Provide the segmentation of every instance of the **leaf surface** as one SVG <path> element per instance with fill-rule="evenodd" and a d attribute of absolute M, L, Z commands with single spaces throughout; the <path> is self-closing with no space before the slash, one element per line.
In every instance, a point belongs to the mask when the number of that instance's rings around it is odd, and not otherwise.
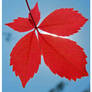
<path fill-rule="evenodd" d="M 46 17 L 39 26 L 40 29 L 50 33 L 55 34 L 61 36 L 68 36 L 73 34 L 77 32 L 78 32 L 78 29 L 79 31 L 81 27 L 85 24 L 88 19 L 86 19 L 86 18 L 81 15 L 83 14 L 77 13 L 79 12 L 72 9 L 74 8 L 66 8 L 64 9 L 63 7 L 62 9 L 58 9 L 53 12 Z"/>
<path fill-rule="evenodd" d="M 10 65 L 14 66 L 13 67 L 13 72 L 14 70 L 17 77 L 18 75 L 20 79 L 22 83 L 22 84 L 24 88 L 29 79 L 33 77 L 35 73 L 37 73 L 39 66 L 41 63 L 41 55 L 39 46 L 38 39 L 37 39 L 34 31 L 32 32 L 31 32 L 26 35 L 21 39 L 20 39 L 13 49 L 10 56 L 11 56 L 10 59 Z"/>
<path fill-rule="evenodd" d="M 14 30 L 20 32 L 25 32 L 30 30 L 34 28 L 32 20 L 28 21 L 30 20 L 27 18 L 18 17 L 17 19 L 14 19 L 14 21 L 10 23 L 4 24 L 6 25 L 13 29 Z"/>
<path fill-rule="evenodd" d="M 31 13 L 35 23 L 37 25 L 40 19 L 40 13 L 38 5 L 38 1 L 32 10 L 31 8 L 31 10 L 29 14 L 29 19 L 33 20 L 32 19 L 30 15 L 30 13 Z"/>
<path fill-rule="evenodd" d="M 82 48 L 78 45 L 77 44 L 77 43 L 71 40 L 57 37 L 54 37 L 49 35 L 41 34 L 39 32 L 39 37 L 42 51 L 45 63 L 54 74 L 57 74 L 62 77 L 65 77 L 70 80 L 72 79 L 75 80 L 78 78 L 85 77 L 83 76 L 88 76 L 88 74 L 86 70 L 86 66 L 87 62 L 86 61 L 86 57 L 87 57 L 83 50 L 83 48 Z"/>

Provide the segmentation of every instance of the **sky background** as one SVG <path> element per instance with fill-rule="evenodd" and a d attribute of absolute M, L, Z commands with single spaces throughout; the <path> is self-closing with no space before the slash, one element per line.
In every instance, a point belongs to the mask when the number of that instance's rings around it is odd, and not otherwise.
<path fill-rule="evenodd" d="M 3 88 L 3 92 L 40 92 L 49 92 L 51 89 L 56 87 L 58 83 L 63 82 L 65 83 L 65 87 L 63 91 L 62 89 L 62 92 L 84 92 L 84 90 L 89 89 L 90 83 L 90 76 L 86 77 L 83 78 L 76 81 L 77 82 L 67 80 L 67 79 L 59 77 L 58 75 L 54 75 L 44 63 L 43 57 L 42 56 L 41 62 L 42 62 L 39 69 L 38 73 L 35 75 L 33 79 L 29 79 L 31 80 L 27 83 L 26 88 L 22 88 L 22 86 L 19 77 L 16 77 L 14 72 L 12 72 L 12 67 L 10 67 L 10 56 L 9 56 L 12 50 L 12 49 L 18 40 L 26 34 L 29 32 L 21 33 L 19 33 L 4 25 L 6 23 L 12 22 L 12 20 L 17 18 L 18 17 L 27 17 L 28 15 L 28 10 L 26 5 L 25 0 L 3 0 L 3 24 L 2 22 L 3 28 L 3 33 L 2 31 L 3 39 L 3 44 L 2 42 L 3 48 L 3 53 L 2 51 L 3 57 L 3 62 L 2 60 L 3 68 L 3 75 L 2 73 L 3 79 L 2 78 L 3 84 L 2 83 Z M 88 22 L 84 25 L 78 33 L 73 35 L 68 38 L 71 39 L 77 42 L 80 46 L 84 48 L 84 50 L 88 57 L 87 56 L 87 60 L 88 64 L 86 65 L 88 73 L 90 74 L 90 60 L 89 62 L 90 54 L 89 56 L 90 50 L 90 28 L 89 22 L 90 24 L 90 1 L 88 0 L 32 0 L 28 0 L 31 7 L 32 8 L 35 4 L 38 1 L 39 7 L 41 14 L 41 18 L 40 22 L 50 13 L 56 9 L 61 8 L 74 8 L 75 10 L 79 10 L 80 13 L 87 18 L 88 18 Z"/>

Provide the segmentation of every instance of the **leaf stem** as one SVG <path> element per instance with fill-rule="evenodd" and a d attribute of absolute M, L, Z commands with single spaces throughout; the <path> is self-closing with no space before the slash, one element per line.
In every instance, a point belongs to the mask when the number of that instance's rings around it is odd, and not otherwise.
<path fill-rule="evenodd" d="M 31 9 L 30 8 L 28 1 L 26 0 L 26 3 L 29 11 L 29 13 Z"/>
<path fill-rule="evenodd" d="M 29 0 L 25 0 L 29 11 L 29 13 L 31 17 L 34 24 L 35 29 L 37 29 L 37 27 L 33 17 L 31 11 L 28 1 Z"/>

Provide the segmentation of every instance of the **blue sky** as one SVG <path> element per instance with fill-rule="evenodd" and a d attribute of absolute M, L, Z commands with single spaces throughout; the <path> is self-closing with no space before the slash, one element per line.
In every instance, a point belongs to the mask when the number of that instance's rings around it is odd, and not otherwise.
<path fill-rule="evenodd" d="M 25 0 L 3 0 L 3 24 L 2 22 L 3 28 L 3 33 L 2 31 L 3 37 L 3 44 L 2 42 L 3 48 L 3 68 L 3 92 L 39 92 L 49 92 L 49 90 L 57 85 L 60 81 L 64 81 L 67 84 L 63 92 L 84 92 L 82 91 L 89 88 L 89 84 L 90 78 L 88 77 L 86 77 L 76 81 L 77 82 L 72 81 L 68 81 L 68 80 L 64 78 L 60 78 L 58 75 L 54 75 L 48 68 L 44 63 L 43 56 L 42 59 L 42 64 L 41 64 L 38 72 L 34 77 L 33 79 L 29 79 L 31 80 L 27 83 L 26 88 L 23 89 L 20 81 L 18 77 L 16 77 L 14 72 L 12 72 L 12 67 L 9 66 L 10 62 L 10 56 L 9 56 L 12 49 L 18 40 L 26 34 L 28 32 L 24 33 L 20 33 L 16 32 L 8 27 L 4 25 L 5 23 L 12 22 L 12 20 L 17 18 L 18 17 L 27 17 L 28 15 L 28 10 L 26 6 Z M 41 18 L 40 22 L 50 13 L 56 9 L 61 8 L 73 8 L 76 10 L 80 10 L 78 11 L 84 15 L 87 19 L 88 17 L 88 22 L 84 25 L 78 33 L 71 36 L 69 38 L 75 41 L 81 46 L 85 49 L 84 50 L 88 57 L 87 60 L 88 64 L 87 65 L 87 70 L 90 74 L 90 60 L 89 62 L 90 54 L 89 56 L 90 50 L 90 42 L 89 44 L 90 38 L 90 18 L 90 4 L 89 0 L 32 0 L 28 0 L 30 4 L 31 7 L 33 7 L 37 1 L 38 1 L 39 6 L 41 14 Z M 11 34 L 11 36 L 9 35 L 10 39 L 9 41 L 6 40 L 7 34 L 10 34 Z"/>

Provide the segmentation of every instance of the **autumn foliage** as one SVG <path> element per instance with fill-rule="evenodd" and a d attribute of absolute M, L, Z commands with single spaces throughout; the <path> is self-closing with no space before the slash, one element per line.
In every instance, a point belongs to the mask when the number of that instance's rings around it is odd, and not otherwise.
<path fill-rule="evenodd" d="M 37 2 L 33 9 L 31 9 L 30 13 L 29 13 L 27 18 L 18 17 L 18 18 L 13 20 L 13 22 L 5 24 L 16 31 L 21 32 L 25 32 L 34 29 L 32 32 L 30 32 L 18 41 L 16 45 L 14 47 L 10 55 L 10 65 L 14 66 L 13 67 L 13 72 L 14 70 L 17 77 L 18 75 L 22 83 L 22 84 L 24 88 L 27 82 L 28 82 L 30 78 L 33 78 L 34 74 L 38 72 L 39 66 L 41 63 L 41 55 L 43 55 L 44 61 L 45 63 L 53 73 L 59 75 L 60 77 L 64 77 L 70 80 L 72 79 L 75 80 L 78 78 L 80 79 L 81 77 L 88 76 L 88 74 L 86 70 L 86 66 L 87 62 L 86 59 L 87 57 L 82 47 L 81 47 L 75 42 L 69 39 L 57 37 L 45 34 L 40 33 L 39 30 L 39 29 L 44 31 L 47 32 L 58 35 L 59 36 L 69 36 L 73 34 L 78 32 L 85 23 L 86 23 L 87 19 L 81 14 L 77 11 L 76 12 L 73 8 L 69 8 L 57 9 L 46 17 L 41 23 L 38 27 L 37 25 L 40 19 L 40 12 L 38 7 L 38 3 Z M 38 34 L 38 39 L 37 36 L 35 33 L 36 30 Z M 30 15 L 31 12 L 32 18 Z"/>

